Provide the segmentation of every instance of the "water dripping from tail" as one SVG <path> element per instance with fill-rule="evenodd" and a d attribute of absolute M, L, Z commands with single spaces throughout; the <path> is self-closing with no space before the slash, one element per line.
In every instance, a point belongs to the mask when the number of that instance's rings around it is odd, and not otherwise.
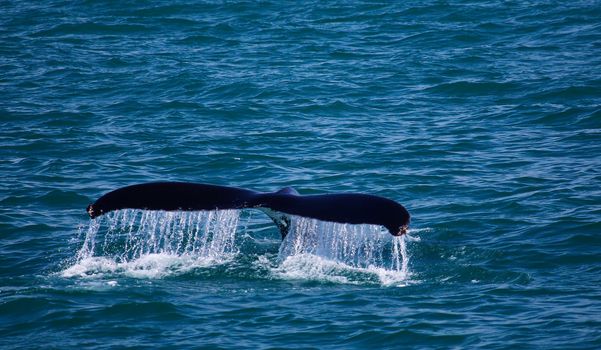
<path fill-rule="evenodd" d="M 89 227 L 81 235 L 82 246 L 77 253 L 73 265 L 62 272 L 65 277 L 87 277 L 109 275 L 121 275 L 144 278 L 153 278 L 184 273 L 196 268 L 225 263 L 232 260 L 238 252 L 235 240 L 239 217 L 238 211 L 228 210 L 189 212 L 175 212 L 128 210 L 120 210 L 90 221 Z M 106 231 L 99 233 L 106 225 Z"/>
<path fill-rule="evenodd" d="M 406 244 L 406 235 L 394 237 L 378 225 L 356 225 L 327 222 L 293 216 L 290 232 L 283 242 L 278 252 L 279 265 L 274 271 L 277 276 L 289 279 L 304 279 L 356 284 L 373 283 L 384 285 L 404 286 L 410 282 L 409 259 Z"/>
<path fill-rule="evenodd" d="M 64 277 L 102 278 L 122 276 L 140 278 L 161 278 L 167 276 L 183 274 L 197 268 L 204 268 L 231 263 L 239 254 L 239 247 L 244 245 L 246 235 L 235 235 L 240 223 L 240 212 L 236 210 L 201 211 L 193 212 L 145 211 L 128 209 L 116 211 L 90 221 L 87 228 L 81 230 L 77 243 L 80 248 L 62 273 Z M 236 270 L 244 269 L 244 276 L 251 270 L 259 278 L 272 277 L 290 279 L 328 281 L 337 283 L 370 284 L 401 286 L 410 283 L 409 258 L 406 245 L 407 236 L 393 237 L 382 227 L 374 225 L 356 225 L 335 223 L 291 216 L 289 235 L 281 242 L 277 256 L 270 253 L 260 255 L 256 261 L 247 266 L 236 259 Z M 242 231 L 249 224 L 242 222 Z"/>

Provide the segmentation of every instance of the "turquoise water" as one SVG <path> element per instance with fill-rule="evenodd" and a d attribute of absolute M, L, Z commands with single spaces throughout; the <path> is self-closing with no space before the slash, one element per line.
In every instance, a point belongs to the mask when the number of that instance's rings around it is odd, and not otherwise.
<path fill-rule="evenodd" d="M 142 348 L 146 347 L 263 349 L 272 348 L 600 348 L 601 342 L 601 5 L 600 1 L 482 2 L 459 1 L 355 2 L 148 2 L 47 1 L 0 2 L 0 348 Z M 270 192 L 291 185 L 301 193 L 354 192 L 377 194 L 403 203 L 413 215 L 410 235 L 397 240 L 375 227 L 341 225 L 294 218 L 295 230 L 283 243 L 275 226 L 261 212 L 174 213 L 123 211 L 90 222 L 84 207 L 108 191 L 129 184 L 160 180 L 206 182 Z"/>

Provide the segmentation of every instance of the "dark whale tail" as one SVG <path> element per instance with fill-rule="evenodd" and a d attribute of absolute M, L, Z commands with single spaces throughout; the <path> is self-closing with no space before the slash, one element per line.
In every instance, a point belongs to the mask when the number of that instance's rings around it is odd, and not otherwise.
<path fill-rule="evenodd" d="M 402 205 L 389 199 L 373 195 L 344 193 L 301 196 L 295 189 L 288 187 L 268 194 L 245 189 L 215 185 L 177 182 L 155 182 L 128 186 L 109 192 L 87 207 L 87 211 L 92 219 L 114 210 L 127 209 L 161 210 L 172 211 L 178 210 L 187 211 L 255 208 L 264 211 L 279 226 L 283 239 L 288 231 L 290 220 L 285 214 L 294 215 L 339 223 L 360 224 L 372 224 L 384 226 L 392 235 L 397 236 L 407 233 L 410 215 Z"/>

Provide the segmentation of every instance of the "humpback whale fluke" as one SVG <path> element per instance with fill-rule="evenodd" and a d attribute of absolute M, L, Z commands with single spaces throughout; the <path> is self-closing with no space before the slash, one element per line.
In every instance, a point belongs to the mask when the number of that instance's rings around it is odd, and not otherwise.
<path fill-rule="evenodd" d="M 264 211 L 278 225 L 283 239 L 289 230 L 290 220 L 285 214 L 294 215 L 332 222 L 355 224 L 372 224 L 384 226 L 392 235 L 397 236 L 407 233 L 410 216 L 409 212 L 400 204 L 387 198 L 372 195 L 348 193 L 311 195 L 302 196 L 290 186 L 275 192 L 265 193 L 239 188 L 206 184 L 178 182 L 156 182 L 127 186 L 107 193 L 86 208 L 92 219 L 114 210 L 125 209 L 141 209 L 145 210 L 188 211 L 255 208 Z"/>

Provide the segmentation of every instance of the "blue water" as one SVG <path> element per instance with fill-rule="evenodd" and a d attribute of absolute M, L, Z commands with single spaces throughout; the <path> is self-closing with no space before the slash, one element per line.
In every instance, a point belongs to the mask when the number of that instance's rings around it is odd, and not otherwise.
<path fill-rule="evenodd" d="M 188 2 L 0 1 L 0 347 L 5 348 L 319 348 L 562 348 L 601 348 L 601 3 L 597 1 L 483 2 L 460 1 L 354 2 Z M 397 239 L 369 225 L 345 225 L 294 218 L 294 232 L 282 242 L 277 228 L 260 212 L 177 213 L 124 211 L 90 221 L 84 207 L 110 190 L 130 184 L 160 180 L 205 182 L 270 192 L 291 185 L 301 193 L 356 192 L 385 196 L 404 204 L 412 214 L 410 235 Z"/>

